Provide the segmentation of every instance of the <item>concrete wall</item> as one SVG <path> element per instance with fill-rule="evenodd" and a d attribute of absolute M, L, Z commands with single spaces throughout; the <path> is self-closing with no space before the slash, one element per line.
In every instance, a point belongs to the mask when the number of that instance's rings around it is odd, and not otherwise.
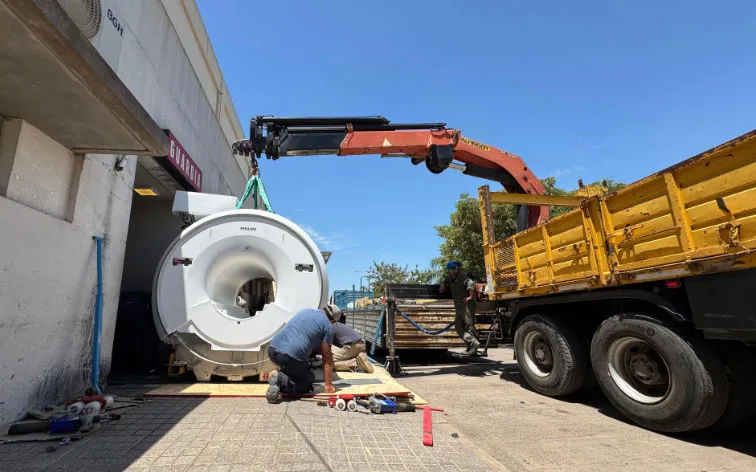
<path fill-rule="evenodd" d="M 192 17 L 190 12 L 197 7 L 192 0 L 165 0 L 161 2 L 150 0 L 119 0 L 114 2 L 124 27 L 122 48 L 116 71 L 119 76 L 161 127 L 170 129 L 203 172 L 203 192 L 241 196 L 250 167 L 231 153 L 230 146 L 233 141 L 241 139 L 239 123 L 224 84 L 211 49 L 200 47 L 197 39 L 204 30 L 199 16 Z M 227 122 L 230 118 L 233 123 L 222 126 L 220 121 Z M 220 93 L 224 100 L 217 100 Z"/>
<path fill-rule="evenodd" d="M 171 214 L 172 201 L 160 200 L 153 200 L 135 197 L 133 202 L 131 219 L 129 225 L 128 240 L 121 289 L 123 291 L 136 291 L 151 292 L 154 273 L 165 250 L 181 231 L 182 223 L 180 218 Z"/>
<path fill-rule="evenodd" d="M 41 406 L 81 393 L 89 377 L 96 279 L 96 248 L 93 236 L 105 236 L 104 269 L 103 367 L 107 373 L 110 356 L 132 194 L 135 161 L 128 162 L 122 171 L 114 170 L 115 156 L 75 155 L 23 120 L 4 121 L 0 135 L 0 168 L 10 168 L 0 203 L 0 316 L 0 423 L 16 420 L 28 407 Z M 63 174 L 58 179 L 56 171 L 63 169 Z"/>
<path fill-rule="evenodd" d="M 125 254 L 137 161 L 134 156 L 123 156 L 123 170 L 115 170 L 118 156 L 76 155 L 19 118 L 4 122 L 0 136 L 0 336 L 0 424 L 20 418 L 27 409 L 65 400 L 81 393 L 89 378 L 96 277 L 95 243 L 92 236 L 106 236 L 104 259 L 104 310 L 101 366 L 104 377 L 109 371 L 118 301 L 125 257 L 129 258 L 124 288 L 148 288 L 155 263 L 177 231 L 178 220 L 170 212 L 170 204 L 152 201 L 136 204 L 134 218 L 134 247 Z M 111 67 L 162 128 L 170 129 L 203 172 L 203 192 L 242 195 L 250 166 L 230 151 L 230 144 L 244 135 L 200 18 L 194 0 L 106 0 L 104 8 L 112 8 L 124 31 L 116 36 L 109 30 L 109 47 L 102 51 Z"/>

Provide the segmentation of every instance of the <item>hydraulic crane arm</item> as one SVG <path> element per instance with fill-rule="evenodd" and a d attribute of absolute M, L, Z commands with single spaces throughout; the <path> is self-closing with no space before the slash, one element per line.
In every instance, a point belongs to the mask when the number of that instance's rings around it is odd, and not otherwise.
<path fill-rule="evenodd" d="M 283 156 L 302 156 L 332 154 L 341 156 L 377 154 L 386 157 L 409 157 L 414 165 L 425 162 L 427 168 L 436 175 L 449 167 L 474 177 L 500 182 L 508 192 L 536 195 L 544 195 L 544 188 L 520 157 L 461 136 L 460 130 L 447 128 L 445 123 L 393 124 L 384 117 L 282 118 L 259 116 L 251 121 L 250 140 L 239 141 L 233 145 L 233 152 L 253 157 L 253 165 L 264 153 L 267 158 L 277 159 Z M 518 221 L 518 230 L 544 222 L 548 216 L 548 206 L 544 205 L 519 206 Z"/>

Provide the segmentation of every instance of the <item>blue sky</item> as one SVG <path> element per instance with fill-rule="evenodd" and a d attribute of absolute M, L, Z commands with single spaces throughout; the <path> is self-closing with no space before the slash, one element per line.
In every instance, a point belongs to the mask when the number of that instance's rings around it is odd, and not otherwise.
<path fill-rule="evenodd" d="M 755 128 L 756 94 L 752 93 L 756 67 L 756 2 L 668 1 L 467 1 L 298 1 L 197 0 L 243 127 L 256 115 L 296 116 L 383 115 L 395 122 L 439 121 L 462 130 L 464 135 L 522 156 L 538 177 L 555 176 L 561 187 L 574 188 L 579 177 L 587 181 L 609 178 L 628 183 Z M 261 172 L 274 210 L 306 228 L 322 248 L 335 253 L 328 264 L 331 290 L 355 286 L 374 260 L 424 267 L 438 254 L 439 240 L 433 226 L 446 223 L 460 193 L 475 194 L 484 181 L 450 171 L 436 176 L 404 159 L 382 159 L 377 156 L 352 157 L 316 156 L 262 161 Z"/>

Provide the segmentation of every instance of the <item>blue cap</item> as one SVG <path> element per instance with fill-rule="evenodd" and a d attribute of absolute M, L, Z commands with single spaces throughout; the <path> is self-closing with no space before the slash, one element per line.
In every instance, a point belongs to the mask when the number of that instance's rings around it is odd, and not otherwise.
<path fill-rule="evenodd" d="M 461 264 L 459 262 L 455 261 L 449 261 L 446 266 L 447 271 L 448 270 L 451 270 L 462 267 L 461 266 Z"/>

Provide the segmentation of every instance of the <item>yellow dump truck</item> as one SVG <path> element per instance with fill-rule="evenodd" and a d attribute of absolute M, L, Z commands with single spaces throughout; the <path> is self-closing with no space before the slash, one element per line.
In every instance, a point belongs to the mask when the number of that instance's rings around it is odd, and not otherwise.
<path fill-rule="evenodd" d="M 523 377 L 534 390 L 548 396 L 564 396 L 598 384 L 612 404 L 629 419 L 654 431 L 679 432 L 731 425 L 756 417 L 756 401 L 752 399 L 756 384 L 756 304 L 752 297 L 756 292 L 756 130 L 611 193 L 580 199 L 576 208 L 545 223 L 499 241 L 493 231 L 493 205 L 507 201 L 506 195 L 481 187 L 479 197 L 483 227 L 488 296 L 510 320 L 516 356 Z"/>

